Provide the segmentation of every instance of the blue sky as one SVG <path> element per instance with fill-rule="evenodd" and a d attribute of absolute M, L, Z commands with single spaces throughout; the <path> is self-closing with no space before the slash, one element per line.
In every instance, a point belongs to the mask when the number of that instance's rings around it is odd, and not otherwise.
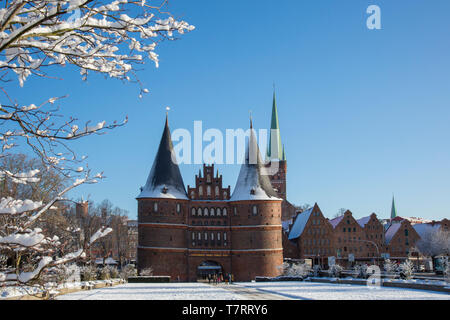
<path fill-rule="evenodd" d="M 70 194 L 75 198 L 89 195 L 96 203 L 106 198 L 136 217 L 137 203 L 135 199 L 150 170 L 162 132 L 166 105 L 171 107 L 169 118 L 172 131 L 178 128 L 193 129 L 193 121 L 202 119 L 204 128 L 247 128 L 249 109 L 253 112 L 254 127 L 269 128 L 272 98 L 272 85 L 275 81 L 282 140 L 285 145 L 288 162 L 288 200 L 295 204 L 318 203 L 326 217 L 331 217 L 341 208 L 349 208 L 357 218 L 376 212 L 380 217 L 389 217 L 392 197 L 395 193 L 398 215 L 440 219 L 450 216 L 450 150 L 449 146 L 450 94 L 450 2 L 446 0 L 424 1 L 359 1 L 297 1 L 247 0 L 243 1 L 171 0 L 170 12 L 196 26 L 196 30 L 173 42 L 164 42 L 159 46 L 160 66 L 157 70 L 150 61 L 137 74 L 151 93 L 139 99 L 136 85 L 93 75 L 84 83 L 76 70 L 70 67 L 59 70 L 62 80 L 29 79 L 23 88 L 10 87 L 10 93 L 20 98 L 20 103 L 36 103 L 53 96 L 70 95 L 61 105 L 64 110 L 84 120 L 103 121 L 121 120 L 128 114 L 129 124 L 103 135 L 77 141 L 72 146 L 78 153 L 88 155 L 89 165 L 94 171 L 104 171 L 107 179 L 97 185 L 80 187 Z M 366 29 L 366 7 L 376 3 L 381 9 L 382 30 Z M 219 165 L 225 183 L 233 188 L 239 171 L 239 165 Z M 185 185 L 192 184 L 200 165 L 181 165 Z"/>

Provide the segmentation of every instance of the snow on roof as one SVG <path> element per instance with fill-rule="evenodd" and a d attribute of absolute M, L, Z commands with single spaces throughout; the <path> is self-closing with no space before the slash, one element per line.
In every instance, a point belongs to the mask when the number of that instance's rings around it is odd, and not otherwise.
<path fill-rule="evenodd" d="M 288 237 L 289 241 L 297 238 L 300 237 L 303 232 L 311 214 L 314 208 L 314 207 L 311 208 L 297 215 Z"/>
<path fill-rule="evenodd" d="M 371 216 L 366 216 L 368 217 L 364 217 L 357 220 L 358 223 L 361 227 L 365 228 L 364 227 L 370 220 Z"/>
<path fill-rule="evenodd" d="M 260 200 L 281 200 L 273 188 L 268 176 L 268 174 L 262 162 L 259 150 L 253 128 L 250 128 L 250 134 L 249 141 L 246 152 L 245 161 L 242 165 L 240 171 L 235 188 L 229 201 Z"/>
<path fill-rule="evenodd" d="M 167 117 L 165 126 L 158 150 L 145 186 L 141 190 L 141 192 L 136 199 L 143 198 L 155 198 L 178 199 L 188 199 L 182 177 L 177 163 L 176 162 L 176 156 L 174 152 Z"/>
<path fill-rule="evenodd" d="M 341 222 L 344 217 L 344 215 L 337 217 L 331 220 L 329 220 L 330 224 L 334 227 L 332 228 L 336 228 L 336 226 Z"/>
<path fill-rule="evenodd" d="M 433 224 L 435 225 L 424 223 L 418 223 L 420 224 L 416 224 L 412 225 L 412 226 L 422 239 L 426 233 L 430 232 L 434 232 L 439 230 L 441 226 L 440 224 Z"/>
<path fill-rule="evenodd" d="M 397 232 L 400 228 L 402 224 L 403 223 L 394 223 L 390 225 L 385 234 L 386 245 L 387 244 L 389 244 L 392 239 Z"/>

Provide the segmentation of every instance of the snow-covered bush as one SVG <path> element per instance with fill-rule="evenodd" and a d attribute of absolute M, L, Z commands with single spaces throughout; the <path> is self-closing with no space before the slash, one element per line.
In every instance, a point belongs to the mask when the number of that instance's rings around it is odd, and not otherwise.
<path fill-rule="evenodd" d="M 133 264 L 129 264 L 125 266 L 124 266 L 121 271 L 120 273 L 120 277 L 125 280 L 128 280 L 129 277 L 133 277 L 137 275 L 137 271 L 134 265 Z"/>
<path fill-rule="evenodd" d="M 117 268 L 118 267 L 112 266 L 108 266 L 110 277 L 111 279 L 115 279 L 119 278 L 119 272 Z"/>
<path fill-rule="evenodd" d="M 92 281 L 97 280 L 97 271 L 96 267 L 89 265 L 81 268 L 80 273 L 81 281 Z"/>
<path fill-rule="evenodd" d="M 353 269 L 353 275 L 355 278 L 359 278 L 366 279 L 368 276 L 367 269 L 368 269 L 367 265 L 355 265 Z"/>
<path fill-rule="evenodd" d="M 151 267 L 150 267 L 140 270 L 139 275 L 142 276 L 152 276 L 153 274 L 153 268 Z"/>
<path fill-rule="evenodd" d="M 404 279 L 411 279 L 413 272 L 413 268 L 414 270 L 413 264 L 410 260 L 406 260 L 406 261 L 399 265 L 398 272 L 400 273 L 400 277 Z"/>
<path fill-rule="evenodd" d="M 444 272 L 445 281 L 450 284 L 450 262 L 447 262 L 445 267 Z"/>
<path fill-rule="evenodd" d="M 76 264 L 73 264 L 69 265 L 60 265 L 56 267 L 48 269 L 54 272 L 54 279 L 52 282 L 60 283 L 69 282 L 79 282 L 80 280 L 80 269 Z"/>
<path fill-rule="evenodd" d="M 111 277 L 110 268 L 107 266 L 104 267 L 99 269 L 97 273 L 97 278 L 100 280 L 109 280 Z"/>
<path fill-rule="evenodd" d="M 397 264 L 393 262 L 389 259 L 386 259 L 384 263 L 384 270 L 388 273 L 395 273 L 397 270 Z"/>
<path fill-rule="evenodd" d="M 313 268 L 313 273 L 314 277 L 318 277 L 320 276 L 321 268 L 319 265 L 314 265 Z"/>
<path fill-rule="evenodd" d="M 284 262 L 283 265 L 283 274 L 284 276 L 297 277 L 306 277 L 310 274 L 311 268 L 308 264 L 304 263 L 288 263 Z"/>
<path fill-rule="evenodd" d="M 328 273 L 330 277 L 336 277 L 336 278 L 340 277 L 343 270 L 343 267 L 337 264 L 335 264 L 329 267 Z"/>

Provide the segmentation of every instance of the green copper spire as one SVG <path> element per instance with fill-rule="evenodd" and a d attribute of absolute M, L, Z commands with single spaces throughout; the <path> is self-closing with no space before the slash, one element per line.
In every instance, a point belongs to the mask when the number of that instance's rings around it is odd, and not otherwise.
<path fill-rule="evenodd" d="M 286 161 L 285 148 L 283 143 L 282 159 L 281 157 L 282 162 L 283 161 Z"/>
<path fill-rule="evenodd" d="M 395 218 L 397 215 L 397 213 L 395 205 L 394 196 L 393 197 L 392 201 L 391 214 L 391 219 Z"/>
<path fill-rule="evenodd" d="M 269 161 L 275 159 L 279 160 L 283 157 L 284 152 L 283 150 L 283 146 L 281 142 L 281 138 L 279 124 L 277 108 L 276 103 L 275 90 L 273 93 L 273 105 L 272 109 L 271 128 L 269 142 L 267 150 L 267 157 Z"/>

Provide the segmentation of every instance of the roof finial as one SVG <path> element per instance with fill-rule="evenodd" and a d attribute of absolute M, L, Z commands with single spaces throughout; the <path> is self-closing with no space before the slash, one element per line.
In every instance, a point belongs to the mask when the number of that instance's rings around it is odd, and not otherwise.
<path fill-rule="evenodd" d="M 252 110 L 249 110 L 250 120 L 250 129 L 254 128 L 253 127 L 252 122 Z"/>
<path fill-rule="evenodd" d="M 170 109 L 170 107 L 168 106 L 164 109 L 166 109 L 166 126 L 168 126 L 168 112 Z"/>

